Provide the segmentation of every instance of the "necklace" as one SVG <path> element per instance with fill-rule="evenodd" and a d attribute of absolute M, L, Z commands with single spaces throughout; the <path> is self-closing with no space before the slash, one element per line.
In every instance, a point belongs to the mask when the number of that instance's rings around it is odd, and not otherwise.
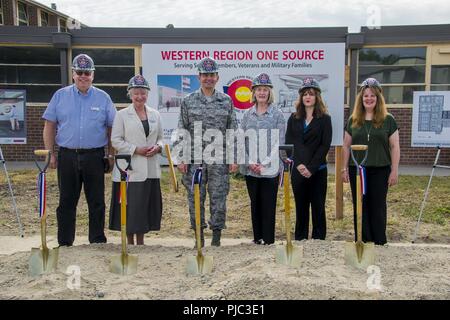
<path fill-rule="evenodd" d="M 373 127 L 372 123 L 370 123 L 370 128 L 368 132 L 367 129 L 366 124 L 364 124 L 364 128 L 367 135 L 367 140 L 369 143 L 370 139 L 370 134 Z"/>

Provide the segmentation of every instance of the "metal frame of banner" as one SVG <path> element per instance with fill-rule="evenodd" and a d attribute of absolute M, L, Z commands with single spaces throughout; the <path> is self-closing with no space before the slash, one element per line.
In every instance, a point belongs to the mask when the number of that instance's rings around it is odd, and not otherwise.
<path fill-rule="evenodd" d="M 438 163 L 441 151 L 441 147 L 437 146 L 438 151 L 437 152 L 436 156 L 430 176 L 426 190 L 424 196 L 421 206 L 421 207 L 418 219 L 412 241 L 412 243 L 415 243 L 420 224 L 421 219 L 428 195 L 435 169 L 438 168 L 450 169 L 450 166 L 440 165 L 436 164 Z"/>
<path fill-rule="evenodd" d="M 24 233 L 23 228 L 20 217 L 17 207 L 11 183 L 7 169 L 6 165 L 6 161 L 4 158 L 1 146 L 0 147 L 0 161 L 3 165 L 3 167 L 7 181 L 14 210 L 16 214 L 17 219 L 19 228 L 19 233 L 20 237 L 24 238 Z"/>

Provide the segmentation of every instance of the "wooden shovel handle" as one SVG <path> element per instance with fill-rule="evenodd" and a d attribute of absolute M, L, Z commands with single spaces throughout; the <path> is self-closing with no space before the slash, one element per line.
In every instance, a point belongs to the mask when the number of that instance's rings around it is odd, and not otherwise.
<path fill-rule="evenodd" d="M 165 150 L 167 157 L 169 165 L 169 169 L 172 182 L 173 186 L 175 192 L 178 192 L 178 182 L 176 176 L 174 167 L 172 159 L 170 150 L 170 146 L 167 144 L 165 144 Z"/>
<path fill-rule="evenodd" d="M 351 145 L 351 149 L 357 151 L 364 151 L 368 149 L 368 146 L 366 145 Z"/>
<path fill-rule="evenodd" d="M 35 150 L 34 153 L 37 156 L 46 156 L 51 152 L 48 150 Z"/>

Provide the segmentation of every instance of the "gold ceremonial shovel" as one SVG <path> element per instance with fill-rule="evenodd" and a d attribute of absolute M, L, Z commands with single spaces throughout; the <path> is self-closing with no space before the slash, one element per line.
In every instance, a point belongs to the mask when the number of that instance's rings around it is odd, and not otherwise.
<path fill-rule="evenodd" d="M 211 273 L 213 266 L 213 256 L 205 256 L 202 254 L 201 237 L 201 229 L 200 196 L 201 172 L 201 167 L 195 171 L 194 176 L 194 198 L 195 210 L 196 238 L 197 256 L 190 256 L 188 257 L 186 270 L 188 274 L 202 274 Z"/>
<path fill-rule="evenodd" d="M 127 170 L 131 170 L 131 155 L 116 155 L 115 158 L 116 165 L 120 172 L 121 176 L 120 186 L 121 208 L 121 240 L 122 250 L 120 255 L 116 255 L 111 258 L 110 268 L 110 272 L 122 275 L 131 275 L 136 273 L 137 269 L 138 257 L 134 255 L 129 255 L 127 252 L 126 222 L 127 216 L 126 212 L 127 198 Z M 118 162 L 119 159 L 125 160 L 127 165 L 125 169 L 121 168 Z"/>
<path fill-rule="evenodd" d="M 297 247 L 292 244 L 291 235 L 290 205 L 290 192 L 289 188 L 290 184 L 290 163 L 287 159 L 281 161 L 283 161 L 284 168 L 283 172 L 284 196 L 285 216 L 285 220 L 286 236 L 287 241 L 286 245 L 276 245 L 276 262 L 280 264 L 288 265 L 294 267 L 299 267 L 301 264 L 301 260 L 303 256 L 303 247 Z M 280 145 L 279 148 L 280 151 L 290 151 L 293 155 L 293 145 Z"/>
<path fill-rule="evenodd" d="M 360 175 L 359 170 L 359 166 L 364 164 L 367 159 L 368 151 L 368 145 L 352 145 L 350 150 L 351 152 L 351 156 L 356 166 L 357 173 L 356 177 L 357 215 L 356 231 L 357 241 L 355 242 L 346 242 L 345 247 L 345 263 L 361 269 L 365 269 L 369 266 L 374 264 L 375 257 L 374 250 L 374 243 L 364 243 L 362 240 L 362 192 Z M 354 156 L 354 151 L 365 151 L 365 156 L 361 163 L 357 162 Z"/>
<path fill-rule="evenodd" d="M 173 163 L 171 156 L 170 147 L 167 143 L 165 146 L 165 150 L 169 165 L 169 170 L 173 187 L 175 192 L 178 192 L 178 182 L 175 171 Z"/>
<path fill-rule="evenodd" d="M 40 213 L 41 235 L 41 248 L 32 248 L 30 257 L 29 258 L 29 274 L 32 276 L 37 276 L 41 274 L 55 271 L 57 265 L 59 248 L 50 249 L 47 247 L 46 234 L 46 221 L 47 215 L 45 211 L 46 209 L 46 179 L 45 177 L 46 171 L 50 162 L 50 150 L 35 150 L 34 153 L 37 156 L 46 156 L 45 165 L 42 169 L 35 158 L 35 162 L 40 172 L 39 175 L 39 181 Z"/>

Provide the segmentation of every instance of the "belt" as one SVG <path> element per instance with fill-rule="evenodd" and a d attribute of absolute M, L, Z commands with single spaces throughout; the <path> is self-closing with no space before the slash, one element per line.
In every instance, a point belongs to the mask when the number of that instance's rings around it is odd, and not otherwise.
<path fill-rule="evenodd" d="M 61 152 L 62 151 L 66 151 L 75 153 L 79 154 L 83 154 L 96 152 L 102 150 L 104 150 L 104 147 L 95 148 L 85 149 L 77 148 L 73 149 L 64 147 L 60 147 Z"/>

